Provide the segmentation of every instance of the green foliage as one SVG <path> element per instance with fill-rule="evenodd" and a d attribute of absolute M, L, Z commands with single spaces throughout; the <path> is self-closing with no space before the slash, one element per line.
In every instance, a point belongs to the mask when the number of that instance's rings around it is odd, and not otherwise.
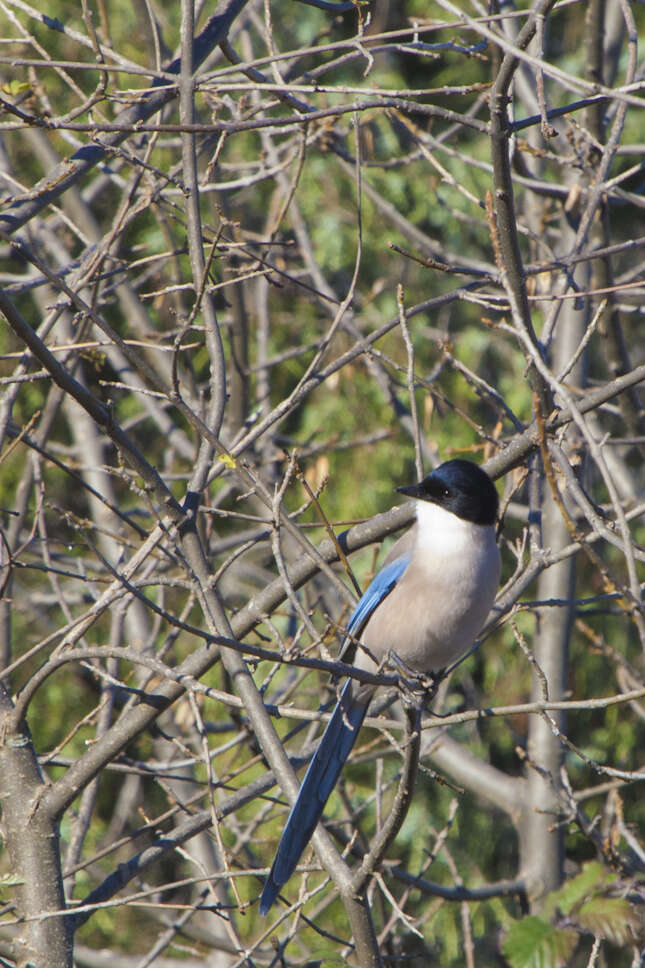
<path fill-rule="evenodd" d="M 626 945 L 634 936 L 639 927 L 639 920 L 633 906 L 627 898 L 598 896 L 590 898 L 575 910 L 575 920 L 582 928 L 597 937 L 605 938 L 618 946 Z"/>
<path fill-rule="evenodd" d="M 24 883 L 24 880 L 17 875 L 13 874 L 2 874 L 0 877 L 0 891 L 5 888 L 10 887 L 15 887 L 20 885 Z"/>
<path fill-rule="evenodd" d="M 569 880 L 560 888 L 547 896 L 544 907 L 545 913 L 550 916 L 559 911 L 564 915 L 569 916 L 578 905 L 586 898 L 595 894 L 609 885 L 615 880 L 615 876 L 610 872 L 598 861 L 586 863 L 579 874 Z"/>
<path fill-rule="evenodd" d="M 503 953 L 513 968 L 563 968 L 568 962 L 577 944 L 578 937 L 575 931 L 566 929 L 558 929 L 536 916 L 528 916 L 519 921 L 514 922 L 508 932 L 502 946 Z"/>
<path fill-rule="evenodd" d="M 544 902 L 541 916 L 532 915 L 512 921 L 503 943 L 502 950 L 513 968 L 557 968 L 567 965 L 582 936 L 587 934 L 606 940 L 618 946 L 626 945 L 638 930 L 639 922 L 633 907 L 626 898 L 612 896 L 608 893 L 616 880 L 616 875 L 596 861 L 585 864 L 579 874 L 568 880 L 558 889 L 549 894 Z"/>

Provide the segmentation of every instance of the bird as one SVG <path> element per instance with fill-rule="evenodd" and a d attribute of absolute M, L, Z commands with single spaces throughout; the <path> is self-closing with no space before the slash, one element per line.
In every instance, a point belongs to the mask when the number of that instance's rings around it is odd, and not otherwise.
<path fill-rule="evenodd" d="M 466 459 L 450 459 L 439 466 L 418 483 L 397 487 L 397 492 L 415 500 L 416 522 L 392 547 L 382 567 L 359 600 L 347 624 L 340 652 L 340 657 L 362 671 L 377 672 L 390 654 L 414 675 L 440 674 L 470 650 L 492 607 L 500 580 L 501 560 L 497 543 L 498 495 L 490 476 L 478 465 Z M 311 837 L 356 740 L 376 687 L 349 677 L 327 725 L 290 812 L 260 900 L 259 913 L 265 917 L 294 870 Z"/>

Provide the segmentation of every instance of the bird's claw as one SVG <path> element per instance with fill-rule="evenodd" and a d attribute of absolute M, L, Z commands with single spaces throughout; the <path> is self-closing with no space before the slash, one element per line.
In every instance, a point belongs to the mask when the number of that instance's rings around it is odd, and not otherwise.
<path fill-rule="evenodd" d="M 432 699 L 443 676 L 443 669 L 430 673 L 424 673 L 410 667 L 391 649 L 389 656 L 389 662 L 399 675 L 398 683 L 401 693 L 402 701 L 408 706 L 423 704 Z"/>

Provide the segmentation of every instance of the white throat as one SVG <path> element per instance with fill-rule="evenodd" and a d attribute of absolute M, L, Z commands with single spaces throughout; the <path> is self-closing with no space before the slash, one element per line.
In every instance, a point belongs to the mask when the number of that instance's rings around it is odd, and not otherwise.
<path fill-rule="evenodd" d="M 430 547 L 436 554 L 445 551 L 458 551 L 460 547 L 487 544 L 494 539 L 494 530 L 493 526 L 478 525 L 460 518 L 451 512 L 431 502 L 415 500 L 416 516 L 418 525 L 417 548 Z"/>

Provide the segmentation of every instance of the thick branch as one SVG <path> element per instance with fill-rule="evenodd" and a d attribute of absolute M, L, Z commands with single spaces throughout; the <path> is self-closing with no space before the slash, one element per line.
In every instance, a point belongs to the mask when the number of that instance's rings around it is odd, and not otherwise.
<path fill-rule="evenodd" d="M 65 901 L 60 866 L 58 821 L 46 811 L 39 809 L 39 801 L 44 788 L 43 781 L 29 733 L 8 733 L 0 730 L 0 802 L 2 806 L 3 838 L 8 852 L 10 870 L 21 879 L 16 888 L 19 914 L 24 921 L 15 939 L 16 960 L 19 965 L 46 965 L 50 968 L 72 968 L 72 950 L 68 919 L 64 917 L 41 917 L 45 912 L 64 911 Z M 11 712 L 12 704 L 4 686 L 0 681 L 0 709 L 3 719 Z"/>

